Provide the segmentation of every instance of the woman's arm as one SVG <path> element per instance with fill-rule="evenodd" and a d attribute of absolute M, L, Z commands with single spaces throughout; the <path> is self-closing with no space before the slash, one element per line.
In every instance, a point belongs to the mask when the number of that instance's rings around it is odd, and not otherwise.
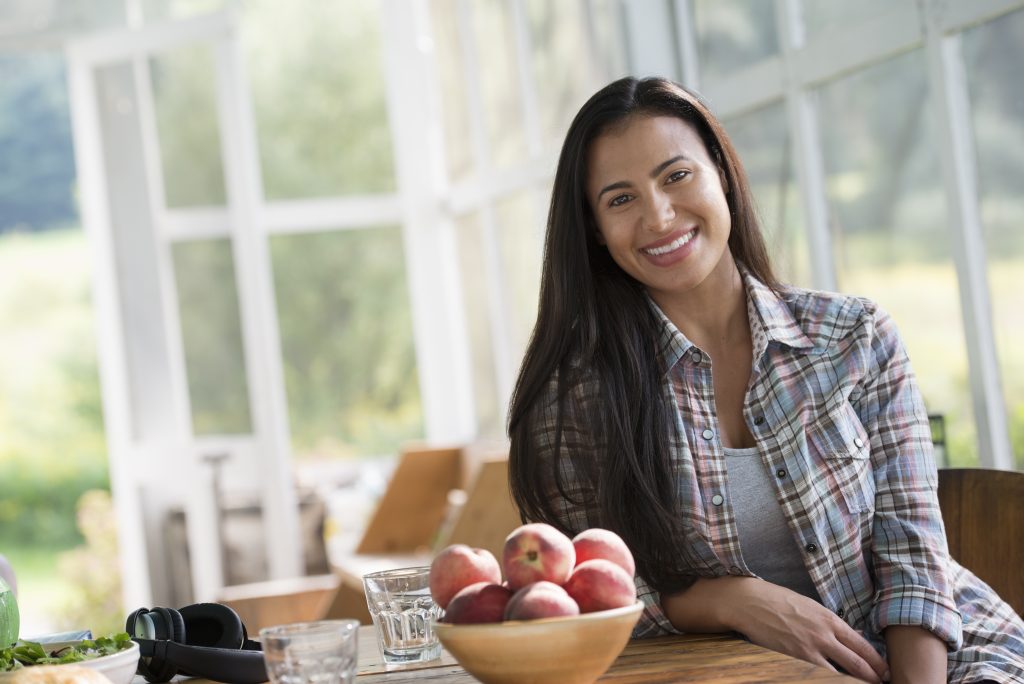
<path fill-rule="evenodd" d="M 893 684 L 902 684 L 907 682 L 922 683 L 946 683 L 947 663 L 946 643 L 924 628 L 911 626 L 894 625 L 884 630 Z"/>
<path fill-rule="evenodd" d="M 884 660 L 861 635 L 818 602 L 785 588 L 757 578 L 728 576 L 714 579 L 701 579 L 681 594 L 662 597 L 662 606 L 671 623 L 683 632 L 714 632 L 737 631 L 758 645 L 831 669 L 833 663 L 852 675 L 866 681 L 877 682 L 888 678 L 887 666 Z"/>

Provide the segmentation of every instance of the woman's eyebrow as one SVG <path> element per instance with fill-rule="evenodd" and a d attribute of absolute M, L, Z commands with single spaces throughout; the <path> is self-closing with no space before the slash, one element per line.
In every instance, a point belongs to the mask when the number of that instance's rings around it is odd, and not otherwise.
<path fill-rule="evenodd" d="M 663 172 L 668 167 L 680 161 L 690 161 L 690 158 L 684 154 L 680 154 L 661 163 L 654 168 L 650 174 L 650 178 L 655 178 Z M 617 181 L 602 188 L 598 194 L 596 199 L 600 200 L 601 196 L 605 193 L 612 190 L 621 189 L 630 187 L 630 183 L 626 181 Z"/>
<path fill-rule="evenodd" d="M 655 178 L 663 172 L 668 167 L 680 161 L 691 161 L 685 154 L 681 154 L 663 162 L 653 169 L 650 174 L 650 178 Z"/>

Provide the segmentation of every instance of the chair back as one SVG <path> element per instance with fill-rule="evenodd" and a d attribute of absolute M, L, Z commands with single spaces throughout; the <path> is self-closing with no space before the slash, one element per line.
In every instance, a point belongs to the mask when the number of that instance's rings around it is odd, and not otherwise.
<path fill-rule="evenodd" d="M 409 448 L 404 450 L 373 516 L 367 525 L 356 551 L 357 554 L 375 554 L 404 553 L 432 547 L 448 505 L 447 492 L 459 486 L 461 474 L 461 448 Z"/>
<path fill-rule="evenodd" d="M 507 458 L 494 458 L 480 462 L 473 480 L 466 493 L 466 499 L 461 505 L 451 525 L 438 541 L 437 550 L 451 544 L 459 543 L 491 551 L 500 563 L 505 539 L 511 531 L 521 524 L 519 515 L 510 495 Z"/>
<path fill-rule="evenodd" d="M 941 468 L 938 472 L 939 478 L 938 495 L 951 556 L 994 589 L 1019 615 L 1024 614 L 1024 540 L 1024 472 L 978 469 Z"/>

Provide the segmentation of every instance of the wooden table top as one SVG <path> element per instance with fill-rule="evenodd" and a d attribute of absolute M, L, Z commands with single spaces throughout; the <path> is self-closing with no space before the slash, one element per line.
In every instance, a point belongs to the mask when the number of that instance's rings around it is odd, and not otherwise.
<path fill-rule="evenodd" d="M 788 656 L 765 649 L 729 635 L 692 634 L 631 641 L 599 682 L 661 683 L 691 681 L 726 683 L 739 682 L 853 682 L 857 680 Z M 372 626 L 362 626 L 359 635 L 359 660 L 357 670 L 357 684 L 389 683 L 394 684 L 433 682 L 471 683 L 478 681 L 462 669 L 445 650 L 439 660 L 412 665 L 384 667 Z"/>

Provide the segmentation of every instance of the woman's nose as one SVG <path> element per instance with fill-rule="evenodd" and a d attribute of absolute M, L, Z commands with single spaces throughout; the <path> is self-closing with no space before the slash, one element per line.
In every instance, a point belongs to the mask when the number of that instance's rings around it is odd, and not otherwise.
<path fill-rule="evenodd" d="M 663 230 L 671 225 L 675 218 L 675 210 L 670 199 L 665 193 L 660 192 L 656 192 L 649 196 L 644 205 L 644 214 L 643 219 L 646 227 L 652 230 Z"/>

